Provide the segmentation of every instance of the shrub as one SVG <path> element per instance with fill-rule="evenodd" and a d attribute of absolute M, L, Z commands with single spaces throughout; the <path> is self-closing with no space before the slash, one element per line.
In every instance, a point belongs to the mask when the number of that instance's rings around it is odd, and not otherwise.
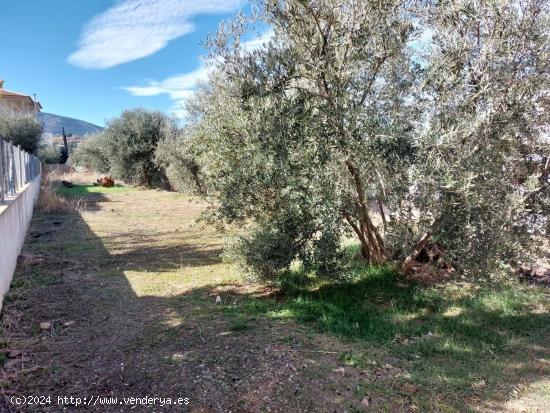
<path fill-rule="evenodd" d="M 41 136 L 43 132 L 43 125 L 36 119 L 34 115 L 28 114 L 16 114 L 9 111 L 0 111 L 0 136 L 4 139 L 10 142 L 28 152 L 33 154 L 37 153 L 41 145 Z"/>
<path fill-rule="evenodd" d="M 139 185 L 150 186 L 166 186 L 166 176 L 163 170 L 155 162 L 155 153 L 159 142 L 175 133 L 176 127 L 174 121 L 160 112 L 141 109 L 125 110 L 120 117 L 109 121 L 103 133 L 108 156 L 109 170 L 115 177 Z"/>
<path fill-rule="evenodd" d="M 89 170 L 92 170 L 103 173 L 108 173 L 110 169 L 109 154 L 109 149 L 106 135 L 102 132 L 90 135 L 81 142 L 73 151 L 70 155 L 68 161 L 70 165 L 83 167 Z"/>
<path fill-rule="evenodd" d="M 164 168 L 169 183 L 171 188 L 179 192 L 192 193 L 203 195 L 207 194 L 206 184 L 196 155 L 196 146 L 193 138 L 183 133 L 181 133 L 176 136 L 165 139 L 159 143 L 155 155 L 155 161 L 158 166 Z"/>
<path fill-rule="evenodd" d="M 60 148 L 58 144 L 53 143 L 41 146 L 38 151 L 37 155 L 42 162 L 46 164 L 56 164 L 61 163 L 61 152 L 62 148 Z"/>
<path fill-rule="evenodd" d="M 153 186 L 168 186 L 164 168 L 154 161 L 158 146 L 161 141 L 173 138 L 177 131 L 175 121 L 158 111 L 150 111 L 143 109 L 125 110 L 120 117 L 110 120 L 103 131 L 87 138 L 74 150 L 69 159 L 72 165 L 81 166 L 104 173 L 109 173 L 117 178 L 136 185 Z"/>
<path fill-rule="evenodd" d="M 284 233 L 277 229 L 270 226 L 253 230 L 247 235 L 239 238 L 230 246 L 225 254 L 227 259 L 236 263 L 250 276 L 255 278 L 258 277 L 267 280 L 274 280 L 284 271 L 289 267 L 298 254 L 294 238 L 292 233 Z"/>

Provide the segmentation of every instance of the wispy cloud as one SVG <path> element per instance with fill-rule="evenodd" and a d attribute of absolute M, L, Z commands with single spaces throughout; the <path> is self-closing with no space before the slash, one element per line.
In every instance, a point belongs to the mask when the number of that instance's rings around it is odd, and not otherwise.
<path fill-rule="evenodd" d="M 193 94 L 197 82 L 206 80 L 213 67 L 202 65 L 199 68 L 191 72 L 170 77 L 160 81 L 150 81 L 146 86 L 131 86 L 121 88 L 136 96 L 140 96 L 145 97 L 167 94 L 174 103 L 172 111 L 174 115 L 182 116 L 185 100 Z"/>
<path fill-rule="evenodd" d="M 186 73 L 173 76 L 160 81 L 151 81 L 143 86 L 129 86 L 121 88 L 136 96 L 155 96 L 164 94 L 168 95 L 174 103 L 172 113 L 179 117 L 185 114 L 184 110 L 185 100 L 192 96 L 196 87 L 197 82 L 207 80 L 210 73 L 214 68 L 201 64 L 196 70 Z M 249 51 L 260 48 L 268 42 L 273 35 L 273 32 L 270 28 L 258 36 L 242 43 L 240 47 L 244 50 Z"/>
<path fill-rule="evenodd" d="M 170 40 L 177 38 L 193 31 L 192 17 L 201 14 L 209 14 L 224 13 L 237 9 L 244 1 L 242 0 L 124 0 L 102 13 L 92 18 L 85 26 L 79 44 L 78 50 L 68 57 L 68 62 L 76 66 L 91 69 L 103 69 L 134 60 L 153 54 L 166 46 Z"/>

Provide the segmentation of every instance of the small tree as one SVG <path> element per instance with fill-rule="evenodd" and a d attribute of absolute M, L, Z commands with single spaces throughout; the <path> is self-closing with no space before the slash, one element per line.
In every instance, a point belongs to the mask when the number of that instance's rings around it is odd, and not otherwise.
<path fill-rule="evenodd" d="M 116 177 L 136 184 L 148 186 L 160 185 L 166 182 L 165 172 L 155 162 L 155 152 L 159 142 L 174 133 L 175 125 L 173 121 L 161 112 L 142 109 L 125 110 L 120 117 L 109 121 L 103 133 L 103 141 L 106 146 L 109 159 L 110 170 Z"/>
<path fill-rule="evenodd" d="M 88 169 L 97 171 L 103 173 L 108 173 L 110 170 L 110 157 L 109 148 L 106 135 L 102 132 L 89 135 L 83 139 L 70 155 L 68 161 L 71 165 L 84 167 Z"/>
<path fill-rule="evenodd" d="M 35 155 L 37 153 L 41 145 L 41 136 L 43 132 L 43 126 L 32 114 L 18 114 L 7 111 L 0 111 L 0 136 L 15 145 L 19 146 L 24 150 Z"/>
<path fill-rule="evenodd" d="M 85 138 L 70 157 L 70 162 L 74 165 L 84 166 L 105 173 L 109 173 L 118 178 L 135 184 L 147 186 L 167 185 L 164 169 L 155 162 L 155 153 L 160 142 L 175 136 L 177 129 L 174 121 L 160 112 L 141 109 L 125 110 L 120 117 L 110 120 L 103 131 Z"/>
<path fill-rule="evenodd" d="M 60 163 L 61 159 L 61 151 L 60 146 L 54 143 L 50 143 L 52 144 L 42 145 L 38 151 L 38 156 L 40 160 L 44 163 L 49 164 L 56 164 Z"/>

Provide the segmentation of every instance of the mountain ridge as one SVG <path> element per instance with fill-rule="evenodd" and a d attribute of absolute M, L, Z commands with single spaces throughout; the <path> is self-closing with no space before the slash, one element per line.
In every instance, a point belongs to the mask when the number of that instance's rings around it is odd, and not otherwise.
<path fill-rule="evenodd" d="M 65 132 L 74 136 L 84 137 L 86 134 L 90 134 L 102 131 L 104 129 L 97 125 L 82 120 L 59 115 L 43 112 L 39 112 L 38 116 L 44 127 L 44 133 L 50 133 L 54 135 L 61 135 L 63 127 L 65 128 Z"/>

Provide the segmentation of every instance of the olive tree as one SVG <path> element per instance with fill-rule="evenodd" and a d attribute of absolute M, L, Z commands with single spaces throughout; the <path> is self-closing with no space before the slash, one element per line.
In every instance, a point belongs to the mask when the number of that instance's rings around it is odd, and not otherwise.
<path fill-rule="evenodd" d="M 115 177 L 137 185 L 152 186 L 167 186 L 166 176 L 163 168 L 155 160 L 155 155 L 160 142 L 173 136 L 177 130 L 174 120 L 159 111 L 151 111 L 143 109 L 124 110 L 120 117 L 110 120 L 103 131 L 87 138 L 74 152 L 71 156 L 71 163 L 111 174 Z"/>
<path fill-rule="evenodd" d="M 33 114 L 19 114 L 8 111 L 0 110 L 0 137 L 10 142 L 28 152 L 33 154 L 37 153 L 41 145 L 41 136 L 43 132 L 43 127 L 40 121 L 39 122 Z"/>
<path fill-rule="evenodd" d="M 458 269 L 483 268 L 502 259 L 512 259 L 521 249 L 518 242 L 526 237 L 529 200 L 545 198 L 549 168 L 538 170 L 536 180 L 525 166 L 532 157 L 549 158 L 539 127 L 548 115 L 543 96 L 548 89 L 548 10 L 545 2 L 536 0 L 497 2 L 445 2 L 328 0 L 308 1 L 289 0 L 257 2 L 257 19 L 273 28 L 273 38 L 265 47 L 247 52 L 238 39 L 248 26 L 242 17 L 224 27 L 210 42 L 217 72 L 189 104 L 190 130 L 204 143 L 198 158 L 213 201 L 213 217 L 249 230 L 240 245 L 246 263 L 267 275 L 275 275 L 297 259 L 330 275 L 340 265 L 342 238 L 352 233 L 360 243 L 363 256 L 371 265 L 400 260 L 402 270 L 406 272 L 430 242 L 440 245 L 450 263 Z"/>
<path fill-rule="evenodd" d="M 175 126 L 172 120 L 161 112 L 142 109 L 124 110 L 120 117 L 110 120 L 103 132 L 109 158 L 110 172 L 115 176 L 126 181 L 145 186 L 165 185 L 165 172 L 155 164 L 155 153 L 158 143 L 167 136 L 174 132 Z"/>
<path fill-rule="evenodd" d="M 412 62 L 407 43 L 414 35 L 413 17 L 407 4 L 389 1 L 383 8 L 374 3 L 343 0 L 312 2 L 268 2 L 259 4 L 261 18 L 274 29 L 274 37 L 265 48 L 246 53 L 230 36 L 240 30 L 239 24 L 226 27 L 212 43 L 216 45 L 216 60 L 221 61 L 219 77 L 200 93 L 188 111 L 195 115 L 196 125 L 212 148 L 205 160 L 209 186 L 218 201 L 217 215 L 228 222 L 247 224 L 254 221 L 256 238 L 273 239 L 279 237 L 285 249 L 265 247 L 263 251 L 272 251 L 277 269 L 286 268 L 295 257 L 329 272 L 342 255 L 340 239 L 352 230 L 360 243 L 363 256 L 371 263 L 380 264 L 387 260 L 382 231 L 374 223 L 370 206 L 372 200 L 382 203 L 387 192 L 387 176 L 404 177 L 404 169 L 414 154 L 412 140 L 417 108 L 412 100 L 417 68 Z M 396 191 L 407 187 L 398 179 L 394 179 Z M 251 250 L 251 255 L 270 260 Z"/>
<path fill-rule="evenodd" d="M 539 126 L 548 123 L 548 102 L 544 100 L 549 89 L 548 76 L 550 58 L 548 2 L 538 0 L 480 2 L 462 1 L 429 4 L 422 12 L 421 21 L 432 38 L 426 53 L 426 71 L 422 89 L 427 99 L 426 112 L 428 121 L 418 133 L 418 159 L 410 170 L 411 180 L 414 185 L 412 207 L 420 213 L 414 223 L 406 222 L 419 240 L 402 265 L 407 270 L 420 250 L 431 240 L 442 244 L 453 264 L 464 270 L 478 267 L 485 271 L 500 261 L 512 261 L 527 252 L 530 228 L 527 218 L 534 213 L 548 213 L 533 207 L 532 198 L 547 203 L 549 141 Z"/>
<path fill-rule="evenodd" d="M 69 164 L 83 167 L 87 169 L 103 173 L 108 173 L 110 170 L 110 158 L 109 147 L 106 135 L 102 132 L 98 132 L 87 136 L 82 140 L 69 156 Z"/>
<path fill-rule="evenodd" d="M 55 143 L 49 143 L 51 144 L 42 145 L 39 149 L 37 154 L 40 161 L 46 164 L 56 164 L 60 163 L 61 159 L 61 150 L 59 146 Z"/>

